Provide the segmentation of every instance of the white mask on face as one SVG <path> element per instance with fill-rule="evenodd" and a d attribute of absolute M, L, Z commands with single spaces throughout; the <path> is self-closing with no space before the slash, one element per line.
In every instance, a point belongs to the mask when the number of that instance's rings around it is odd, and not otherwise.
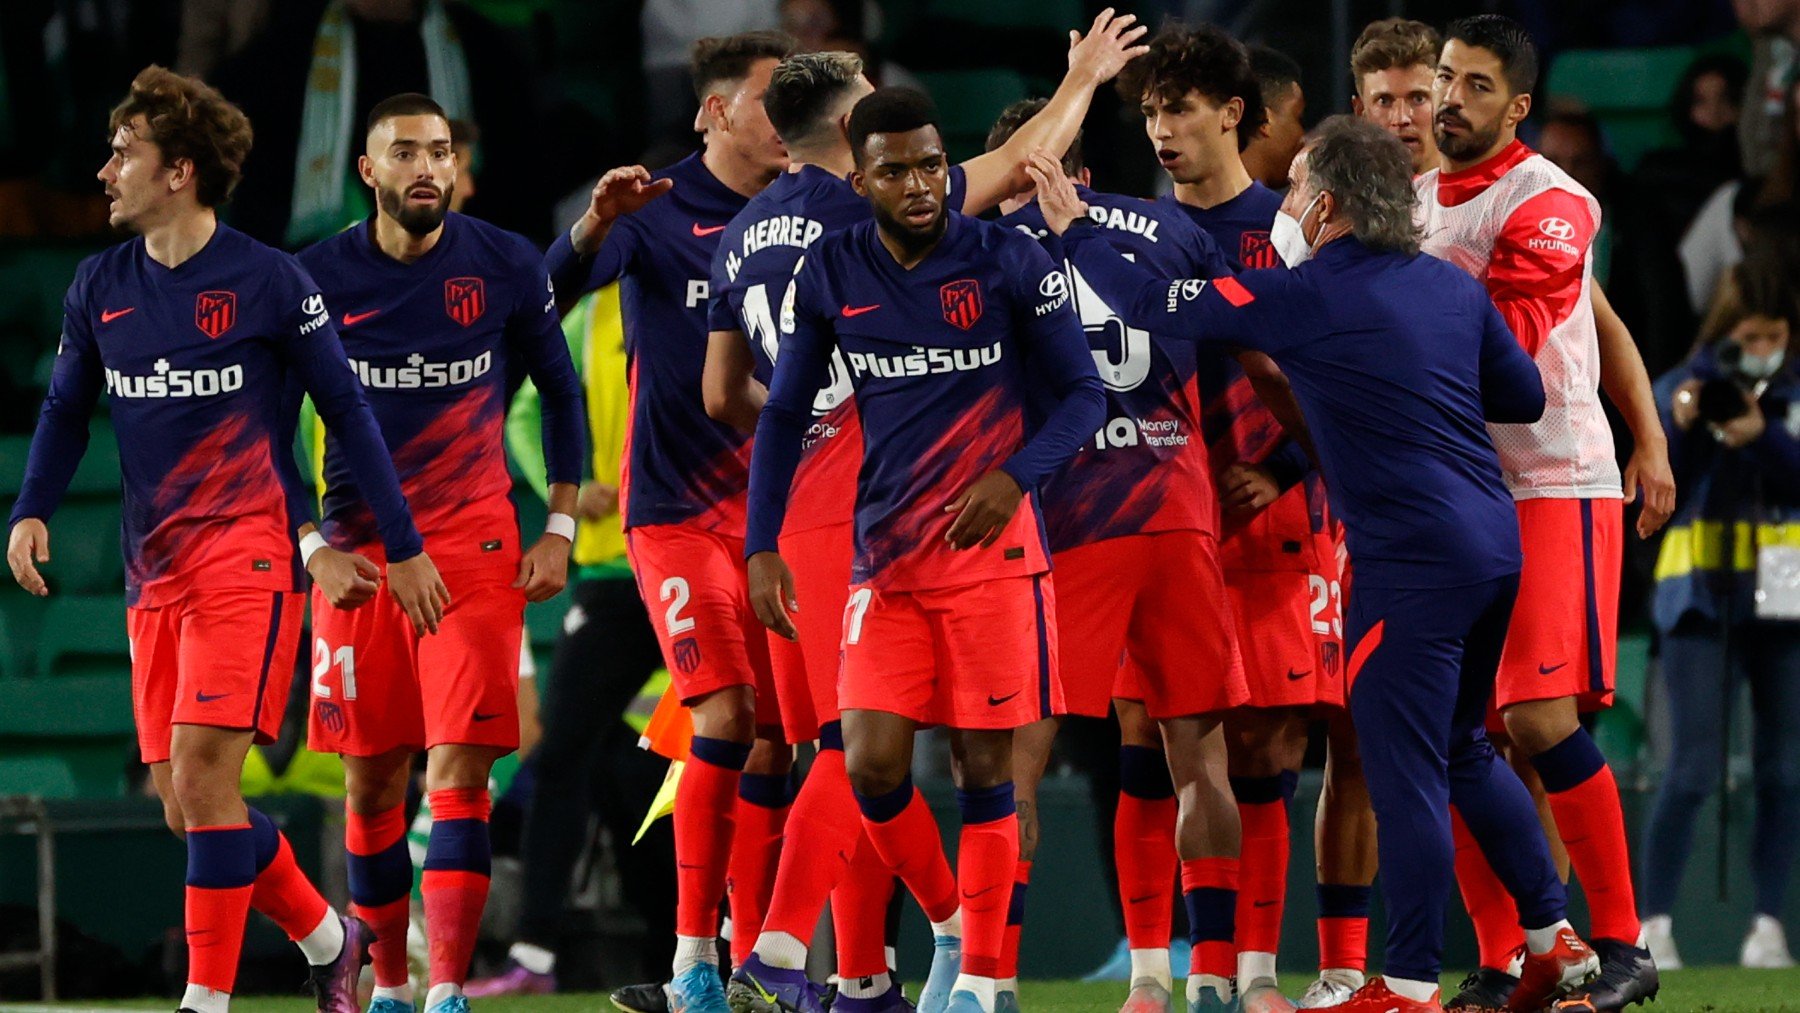
<path fill-rule="evenodd" d="M 1271 228 L 1270 239 L 1280 257 L 1288 268 L 1297 268 L 1313 255 L 1312 245 L 1305 237 L 1302 222 L 1323 195 L 1323 190 L 1305 207 L 1298 219 L 1283 211 L 1278 211 Z"/>
<path fill-rule="evenodd" d="M 1782 367 L 1785 356 L 1785 349 L 1762 355 L 1744 353 L 1740 359 L 1738 370 L 1746 376 L 1756 379 L 1767 379 L 1774 376 Z"/>

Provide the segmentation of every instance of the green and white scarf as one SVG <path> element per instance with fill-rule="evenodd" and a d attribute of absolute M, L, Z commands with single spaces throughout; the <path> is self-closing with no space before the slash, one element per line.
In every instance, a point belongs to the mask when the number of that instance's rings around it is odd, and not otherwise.
<path fill-rule="evenodd" d="M 336 233 L 364 215 L 367 206 L 359 187 L 352 196 L 349 185 L 349 168 L 356 133 L 353 121 L 357 89 L 355 29 L 342 0 L 333 0 L 325 11 L 315 36 L 296 158 L 293 194 L 286 240 L 291 247 L 306 244 Z M 443 0 L 425 0 L 420 32 L 426 58 L 429 92 L 450 118 L 467 118 L 472 110 L 467 66 L 459 39 L 446 13 Z"/>

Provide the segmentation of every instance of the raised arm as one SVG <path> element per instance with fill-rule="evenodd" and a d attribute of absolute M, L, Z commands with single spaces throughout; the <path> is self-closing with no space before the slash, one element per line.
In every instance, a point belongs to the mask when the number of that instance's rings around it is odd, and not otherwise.
<path fill-rule="evenodd" d="M 653 180 L 645 168 L 637 165 L 615 168 L 602 175 L 592 192 L 588 208 L 570 229 L 559 236 L 546 254 L 543 262 L 559 296 L 558 308 L 564 312 L 585 293 L 617 278 L 631 261 L 635 248 L 630 236 L 620 235 L 614 226 L 622 216 L 633 213 L 674 187 L 673 179 Z"/>
<path fill-rule="evenodd" d="M 967 187 L 961 210 L 974 216 L 1031 187 L 1024 167 L 1027 157 L 1038 147 L 1060 153 L 1067 149 L 1081 127 L 1095 90 L 1118 74 L 1129 61 L 1148 51 L 1148 47 L 1134 44 L 1148 31 L 1144 25 L 1133 27 L 1137 19 L 1131 14 L 1116 15 L 1109 7 L 1096 18 L 1086 35 L 1070 30 L 1069 70 L 1046 106 L 1023 125 L 1002 146 L 962 163 Z"/>
<path fill-rule="evenodd" d="M 104 370 L 79 293 L 86 290 L 80 278 L 65 297 L 63 329 L 51 379 L 28 452 L 23 483 L 10 517 L 7 558 L 15 580 L 28 592 L 40 596 L 48 595 L 48 588 L 35 565 L 50 560 L 47 522 L 61 502 L 89 442 L 88 424 L 104 384 Z"/>
<path fill-rule="evenodd" d="M 1675 509 L 1676 489 L 1668 448 L 1647 369 L 1626 325 L 1617 315 L 1597 282 L 1590 282 L 1600 356 L 1601 386 L 1623 417 L 1632 436 L 1633 451 L 1623 472 L 1624 501 L 1633 502 L 1641 485 L 1644 496 L 1636 527 L 1640 538 L 1648 538 L 1665 524 Z"/>

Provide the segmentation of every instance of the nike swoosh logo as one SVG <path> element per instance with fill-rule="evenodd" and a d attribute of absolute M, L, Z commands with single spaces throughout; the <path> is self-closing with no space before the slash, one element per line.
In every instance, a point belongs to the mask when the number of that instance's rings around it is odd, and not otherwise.
<path fill-rule="evenodd" d="M 1157 898 L 1163 895 L 1161 891 L 1141 896 L 1136 896 L 1129 898 L 1128 903 L 1134 904 L 1143 903 Z"/>
<path fill-rule="evenodd" d="M 841 309 L 840 314 L 846 318 L 852 318 L 872 311 L 879 308 L 880 304 L 875 304 L 859 307 L 852 307 L 846 304 Z"/>
<path fill-rule="evenodd" d="M 198 691 L 196 695 L 197 702 L 204 703 L 213 702 L 222 699 L 231 695 L 230 693 L 222 693 L 209 695 L 202 691 Z"/>
<path fill-rule="evenodd" d="M 726 225 L 720 225 L 709 227 L 703 227 L 697 222 L 692 224 L 692 234 L 696 237 L 705 237 L 719 232 L 725 229 Z"/>
<path fill-rule="evenodd" d="M 1261 900 L 1253 902 L 1253 908 L 1264 908 L 1273 906 L 1278 902 L 1274 900 Z"/>
<path fill-rule="evenodd" d="M 121 310 L 113 311 L 103 310 L 101 317 L 101 323 L 109 323 L 118 318 L 134 312 L 135 307 L 129 307 Z"/>
<path fill-rule="evenodd" d="M 988 706 L 998 706 L 1005 703 L 1018 696 L 1021 691 L 1016 691 L 998 699 L 991 694 L 987 697 Z"/>
<path fill-rule="evenodd" d="M 381 310 L 375 310 L 357 314 L 346 313 L 343 318 L 343 325 L 346 327 L 353 326 L 358 323 L 379 314 Z"/>
<path fill-rule="evenodd" d="M 975 892 L 964 891 L 962 895 L 965 900 L 971 900 L 985 895 L 999 889 L 1001 884 L 996 884 Z"/>
<path fill-rule="evenodd" d="M 472 716 L 474 721 L 479 722 L 483 722 L 491 720 L 500 716 L 498 713 L 488 714 L 483 714 L 479 712 L 474 712 Z"/>
<path fill-rule="evenodd" d="M 1553 666 L 1547 666 L 1541 663 L 1538 667 L 1540 674 L 1545 675 L 1551 674 L 1568 665 L 1567 661 Z"/>
<path fill-rule="evenodd" d="M 1312 673 L 1310 669 L 1299 672 L 1290 669 L 1287 674 L 1287 679 L 1294 681 L 1304 678 Z"/>

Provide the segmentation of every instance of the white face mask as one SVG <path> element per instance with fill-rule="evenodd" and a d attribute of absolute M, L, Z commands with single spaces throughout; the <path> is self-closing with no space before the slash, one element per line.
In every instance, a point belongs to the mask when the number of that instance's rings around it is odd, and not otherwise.
<path fill-rule="evenodd" d="M 1280 257 L 1288 268 L 1296 268 L 1313 256 L 1312 244 L 1305 238 L 1302 222 L 1323 195 L 1323 190 L 1303 210 L 1298 219 L 1283 211 L 1278 211 L 1271 228 L 1270 239 Z"/>
<path fill-rule="evenodd" d="M 1774 376 L 1782 367 L 1785 356 L 1785 350 L 1778 350 L 1767 355 L 1757 355 L 1745 352 L 1740 359 L 1738 370 L 1746 376 L 1756 379 L 1767 379 Z"/>

